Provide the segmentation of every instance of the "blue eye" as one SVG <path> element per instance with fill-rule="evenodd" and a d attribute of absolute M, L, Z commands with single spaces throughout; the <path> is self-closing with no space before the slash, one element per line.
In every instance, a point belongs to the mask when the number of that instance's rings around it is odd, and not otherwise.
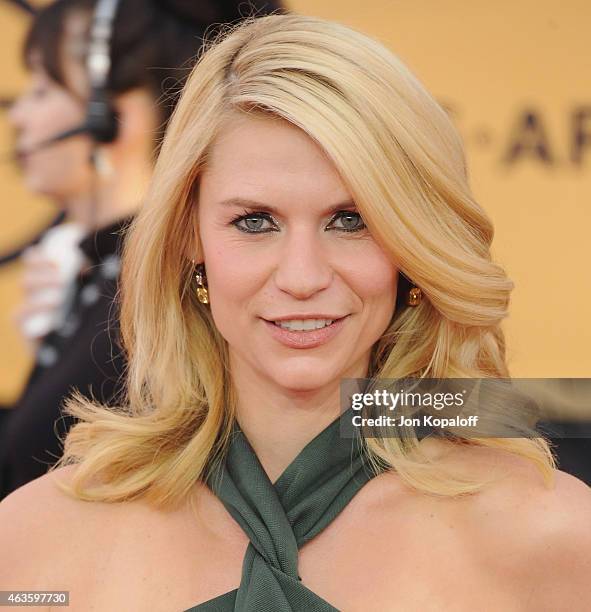
<path fill-rule="evenodd" d="M 231 222 L 234 225 L 241 231 L 252 234 L 260 234 L 278 230 L 273 228 L 261 229 L 261 224 L 265 221 L 273 222 L 272 218 L 268 213 L 260 212 L 252 212 L 244 211 L 244 213 L 235 217 Z M 333 218 L 331 224 L 338 220 L 343 220 L 344 227 L 334 227 L 337 231 L 350 233 L 351 232 L 358 232 L 367 228 L 360 214 L 354 211 L 339 211 Z M 243 220 L 247 225 L 239 225 Z"/>
<path fill-rule="evenodd" d="M 269 229 L 265 229 L 260 232 L 261 222 L 267 220 L 272 222 L 272 219 L 268 213 L 251 213 L 245 212 L 245 214 L 236 216 L 231 222 L 233 224 L 240 230 L 246 233 L 265 233 L 277 230 Z M 239 224 L 242 220 L 249 223 L 253 223 L 256 227 L 249 226 L 245 227 Z"/>
<path fill-rule="evenodd" d="M 342 220 L 345 226 L 346 227 L 341 228 L 337 228 L 341 231 L 350 232 L 357 232 L 367 228 L 360 214 L 354 211 L 341 211 L 333 218 L 336 220 Z M 353 222 L 353 226 L 351 226 L 351 222 Z"/>

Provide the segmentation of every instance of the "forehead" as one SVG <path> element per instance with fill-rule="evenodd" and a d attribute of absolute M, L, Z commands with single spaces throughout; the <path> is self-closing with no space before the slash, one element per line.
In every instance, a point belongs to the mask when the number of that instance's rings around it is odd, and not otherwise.
<path fill-rule="evenodd" d="M 294 197 L 308 198 L 321 197 L 339 198 L 347 196 L 348 192 L 335 166 L 320 146 L 300 128 L 279 117 L 243 114 L 234 114 L 227 122 L 214 142 L 201 179 L 202 189 L 206 192 L 214 190 L 222 197 L 254 197 L 262 192 L 270 198 L 284 198 L 286 190 Z"/>

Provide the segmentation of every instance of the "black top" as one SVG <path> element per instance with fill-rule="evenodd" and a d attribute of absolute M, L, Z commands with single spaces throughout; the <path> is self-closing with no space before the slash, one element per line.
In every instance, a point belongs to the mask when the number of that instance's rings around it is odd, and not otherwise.
<path fill-rule="evenodd" d="M 109 405 L 122 389 L 125 363 L 120 344 L 119 327 L 119 305 L 115 299 L 117 291 L 123 233 L 133 217 L 126 217 L 85 237 L 79 246 L 91 264 L 87 271 L 79 273 L 71 305 L 63 325 L 45 336 L 38 349 L 35 363 L 20 398 L 0 423 L 0 499 L 19 487 L 47 472 L 48 468 L 56 462 L 63 452 L 62 440 L 75 420 L 62 413 L 62 402 L 75 386 L 84 395 Z"/>

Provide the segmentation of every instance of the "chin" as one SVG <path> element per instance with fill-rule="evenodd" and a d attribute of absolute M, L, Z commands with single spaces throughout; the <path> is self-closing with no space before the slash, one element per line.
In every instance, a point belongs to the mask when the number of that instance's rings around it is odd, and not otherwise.
<path fill-rule="evenodd" d="M 309 363 L 298 366 L 294 364 L 287 364 L 283 372 L 281 368 L 273 371 L 272 376 L 275 380 L 277 385 L 293 392 L 300 392 L 313 391 L 322 388 L 332 383 L 337 377 L 330 368 L 320 368 L 318 364 Z"/>

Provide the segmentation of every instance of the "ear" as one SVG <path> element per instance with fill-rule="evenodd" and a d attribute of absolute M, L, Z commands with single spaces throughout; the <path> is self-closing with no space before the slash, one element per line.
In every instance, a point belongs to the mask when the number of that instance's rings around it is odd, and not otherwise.
<path fill-rule="evenodd" d="M 204 262 L 204 260 L 201 243 L 198 234 L 198 224 L 197 213 L 198 209 L 195 203 L 190 210 L 186 244 L 185 243 L 184 254 L 185 256 L 191 264 L 196 266 Z M 193 200 L 195 202 L 194 197 Z"/>
<path fill-rule="evenodd" d="M 119 134 L 114 146 L 134 146 L 147 144 L 152 145 L 159 121 L 159 116 L 152 96 L 145 88 L 137 88 L 118 95 L 113 102 L 114 108 L 118 115 L 119 127 Z"/>

